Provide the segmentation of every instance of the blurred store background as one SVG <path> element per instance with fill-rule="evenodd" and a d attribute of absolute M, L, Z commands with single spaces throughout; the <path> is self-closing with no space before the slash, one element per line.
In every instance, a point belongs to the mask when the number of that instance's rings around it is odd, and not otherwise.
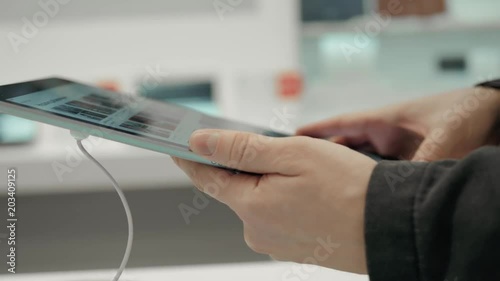
<path fill-rule="evenodd" d="M 500 77 L 500 2 L 496 0 L 237 0 L 105 0 L 60 0 L 16 1 L 0 0 L 0 84 L 51 76 L 61 76 L 123 92 L 145 95 L 161 101 L 175 102 L 209 113 L 269 127 L 272 122 L 279 121 L 283 130 L 292 132 L 297 126 L 345 112 L 364 109 L 470 85 L 489 78 Z M 14 166 L 18 169 L 19 232 L 19 272 L 83 270 L 117 267 L 126 239 L 126 223 L 120 203 L 106 179 L 89 163 L 82 161 L 68 132 L 0 114 L 0 172 Z M 136 242 L 130 262 L 130 267 L 191 265 L 269 260 L 264 256 L 252 253 L 245 245 L 240 222 L 228 208 L 212 200 L 187 222 L 178 207 L 182 204 L 192 205 L 196 194 L 186 177 L 175 167 L 168 156 L 102 140 L 93 148 L 93 154 L 105 164 L 124 187 L 131 203 L 137 228 Z M 56 168 L 75 160 L 76 164 L 63 174 Z M 4 221 L 6 214 L 3 210 L 4 194 L 0 193 L 1 206 L 0 221 Z M 6 182 L 6 171 L 0 173 L 0 182 Z"/>

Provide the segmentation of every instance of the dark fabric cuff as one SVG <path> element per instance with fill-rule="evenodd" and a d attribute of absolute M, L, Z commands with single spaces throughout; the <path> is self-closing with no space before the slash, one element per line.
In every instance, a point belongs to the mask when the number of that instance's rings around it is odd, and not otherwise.
<path fill-rule="evenodd" d="M 409 281 L 419 281 L 418 262 L 418 255 L 415 242 L 414 219 L 415 196 L 424 175 L 428 163 L 424 163 L 404 161 L 382 161 L 376 167 L 371 177 L 366 201 L 365 218 L 365 231 L 366 253 L 370 280 L 375 281 Z"/>
<path fill-rule="evenodd" d="M 479 87 L 484 87 L 488 88 L 499 89 L 500 91 L 500 79 L 495 79 L 497 80 L 492 80 L 480 83 L 475 86 Z"/>

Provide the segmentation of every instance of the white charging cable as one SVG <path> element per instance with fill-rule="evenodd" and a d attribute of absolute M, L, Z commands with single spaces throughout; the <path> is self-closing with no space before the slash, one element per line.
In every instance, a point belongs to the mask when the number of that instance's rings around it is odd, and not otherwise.
<path fill-rule="evenodd" d="M 127 219 L 128 225 L 128 237 L 127 244 L 124 256 L 120 266 L 116 274 L 112 280 L 114 281 L 118 281 L 123 272 L 124 271 L 129 259 L 132 247 L 134 230 L 133 229 L 133 222 L 130 208 L 127 200 L 123 192 L 116 181 L 113 177 L 104 166 L 97 161 L 85 148 L 82 143 L 82 140 L 86 138 L 87 136 L 72 132 L 71 134 L 75 137 L 78 146 L 80 150 L 86 157 L 103 171 L 110 180 L 119 196 L 124 207 Z"/>

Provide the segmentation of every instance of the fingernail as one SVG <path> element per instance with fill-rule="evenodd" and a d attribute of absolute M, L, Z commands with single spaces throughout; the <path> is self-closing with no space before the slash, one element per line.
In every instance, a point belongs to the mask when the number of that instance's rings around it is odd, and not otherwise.
<path fill-rule="evenodd" d="M 201 131 L 202 132 L 195 131 L 192 135 L 190 139 L 190 147 L 192 151 L 198 154 L 208 156 L 212 155 L 215 151 L 216 147 L 219 137 L 219 133 L 208 133 Z"/>

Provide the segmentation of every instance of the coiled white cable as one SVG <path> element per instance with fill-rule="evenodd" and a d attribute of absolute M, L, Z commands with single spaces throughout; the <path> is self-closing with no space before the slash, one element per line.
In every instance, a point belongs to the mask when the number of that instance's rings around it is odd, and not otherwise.
<path fill-rule="evenodd" d="M 123 192 L 116 181 L 113 177 L 102 164 L 91 155 L 85 148 L 82 143 L 82 138 L 75 137 L 78 146 L 80 150 L 86 157 L 103 171 L 110 180 L 119 196 L 124 207 L 127 219 L 128 225 L 128 237 L 127 244 L 124 256 L 120 266 L 112 281 L 118 281 L 124 270 L 128 262 L 132 248 L 134 231 L 133 226 L 133 221 L 130 208 L 127 200 Z"/>

